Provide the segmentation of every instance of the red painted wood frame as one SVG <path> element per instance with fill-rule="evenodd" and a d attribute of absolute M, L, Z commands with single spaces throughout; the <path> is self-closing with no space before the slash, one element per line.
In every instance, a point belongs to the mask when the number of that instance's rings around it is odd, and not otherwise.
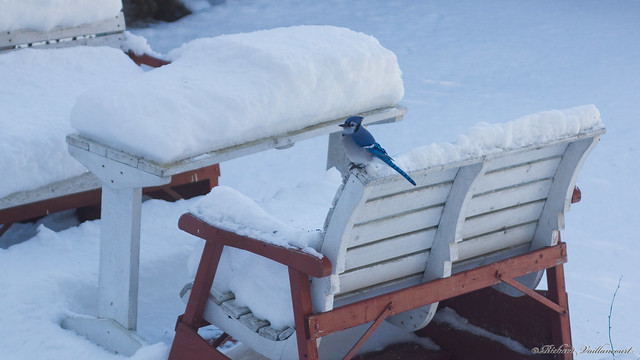
<path fill-rule="evenodd" d="M 562 266 L 567 260 L 565 242 L 484 266 L 458 273 L 446 278 L 438 279 L 339 307 L 326 312 L 314 314 L 312 308 L 309 277 L 323 277 L 331 274 L 331 264 L 326 257 L 319 258 L 297 250 L 276 246 L 219 229 L 208 224 L 190 214 L 184 214 L 179 221 L 180 229 L 207 240 L 184 315 L 179 317 L 176 326 L 176 333 L 168 359 L 229 359 L 197 334 L 198 328 L 209 324 L 202 317 L 224 245 L 250 251 L 288 266 L 291 287 L 295 326 L 300 359 L 318 359 L 316 340 L 321 337 L 362 324 L 374 323 L 344 359 L 349 359 L 358 349 L 382 320 L 388 316 L 504 282 L 516 285 L 513 279 L 523 275 L 547 269 L 550 287 L 549 298 L 533 297 L 553 310 L 556 319 L 553 331 L 555 344 L 571 344 L 568 309 Z M 564 359 L 572 359 L 571 354 L 565 354 Z"/>

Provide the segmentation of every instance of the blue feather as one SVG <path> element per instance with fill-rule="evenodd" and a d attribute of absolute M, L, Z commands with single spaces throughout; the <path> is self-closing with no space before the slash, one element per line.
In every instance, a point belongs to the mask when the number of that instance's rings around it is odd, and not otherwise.
<path fill-rule="evenodd" d="M 381 160 L 389 166 L 396 171 L 406 179 L 412 184 L 416 187 L 416 182 L 407 174 L 394 163 L 392 159 L 382 147 L 376 142 L 373 145 L 365 147 L 371 154 Z"/>

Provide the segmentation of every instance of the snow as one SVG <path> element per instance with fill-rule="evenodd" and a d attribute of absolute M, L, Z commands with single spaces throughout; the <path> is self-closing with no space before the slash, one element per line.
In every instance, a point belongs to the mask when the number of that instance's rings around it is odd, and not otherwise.
<path fill-rule="evenodd" d="M 496 153 L 558 141 L 568 137 L 588 133 L 603 131 L 604 127 L 599 111 L 594 105 L 584 105 L 567 109 L 543 111 L 503 123 L 491 124 L 483 122 L 477 124 L 472 127 L 464 134 L 460 134 L 454 143 L 435 143 L 417 147 L 400 155 L 395 158 L 396 163 L 402 168 L 408 171 L 488 156 Z M 385 164 L 374 162 L 368 165 L 367 170 L 370 174 L 393 173 Z"/>
<path fill-rule="evenodd" d="M 514 351 L 527 355 L 531 354 L 531 349 L 527 349 L 521 344 L 510 338 L 494 334 L 482 328 L 473 325 L 468 322 L 468 320 L 459 315 L 452 309 L 447 307 L 439 310 L 432 320 L 441 323 L 445 323 L 451 326 L 455 329 L 461 330 L 493 340 L 502 344 Z"/>
<path fill-rule="evenodd" d="M 69 122 L 69 116 L 77 96 L 93 86 L 114 81 L 118 79 L 126 79 L 137 76 L 142 72 L 121 50 L 107 47 L 74 47 L 70 48 L 41 50 L 28 49 L 0 54 L 0 78 L 2 82 L 0 89 L 0 153 L 0 168 L 3 174 L 7 174 L 0 183 L 0 198 L 14 192 L 34 189 L 53 182 L 67 179 L 83 173 L 87 170 L 68 153 L 65 136 L 74 131 Z"/>
<path fill-rule="evenodd" d="M 325 218 L 331 206 L 335 194 L 342 181 L 342 177 L 336 169 L 332 167 L 322 178 L 280 191 L 271 198 L 262 200 L 258 203 L 233 189 L 225 186 L 216 187 L 188 210 L 197 217 L 215 226 L 273 244 L 289 248 L 297 248 L 316 256 L 320 256 L 318 252 Z M 270 321 L 272 328 L 283 329 L 293 324 L 293 319 L 288 271 L 285 266 L 253 254 L 225 247 L 214 285 L 220 291 L 233 291 L 237 300 L 241 305 L 248 306 L 257 317 Z M 194 277 L 202 250 L 199 246 L 191 257 L 189 265 L 190 273 Z"/>
<path fill-rule="evenodd" d="M 328 120 L 396 104 L 404 94 L 400 70 L 394 54 L 380 45 L 374 37 L 343 28 L 324 26 L 296 26 L 193 40 L 168 54 L 171 64 L 145 73 L 140 77 L 90 90 L 79 97 L 71 113 L 71 124 L 81 135 L 118 149 L 161 163 L 168 163 L 206 152 L 304 128 Z"/>
<path fill-rule="evenodd" d="M 56 27 L 71 27 L 89 23 L 98 22 L 118 15 L 122 9 L 121 0 L 0 0 L 0 31 L 12 31 L 26 29 L 48 31 Z"/>
<path fill-rule="evenodd" d="M 155 50 L 165 54 L 196 38 L 305 24 L 335 25 L 372 35 L 396 55 L 402 72 L 405 95 L 401 103 L 409 110 L 403 122 L 369 127 L 378 141 L 394 156 L 426 144 L 453 142 L 468 128 L 482 122 L 496 124 L 548 109 L 564 109 L 581 104 L 596 104 L 608 130 L 586 161 L 577 182 L 583 193 L 582 202 L 571 206 L 561 238 L 567 242 L 569 260 L 565 267 L 574 345 L 579 350 L 586 345 L 594 349 L 609 342 L 608 314 L 619 277 L 624 275 L 612 312 L 611 336 L 615 349 L 637 349 L 634 354 L 616 354 L 616 359 L 638 359 L 639 292 L 637 219 L 640 194 L 635 186 L 640 175 L 638 138 L 640 111 L 636 101 L 640 96 L 640 30 L 640 4 L 632 0 L 616 2 L 615 6 L 600 1 L 562 2 L 547 0 L 532 2 L 416 1 L 329 0 L 318 2 L 295 0 L 227 0 L 223 5 L 209 6 L 199 1 L 202 10 L 173 24 L 159 23 L 130 32 L 144 36 Z M 0 240 L 4 244 L 22 242 L 0 251 L 0 359 L 121 359 L 58 325 L 63 317 L 74 314 L 96 314 L 99 220 L 80 224 L 69 213 L 41 221 L 40 231 L 32 224 L 15 224 Z M 151 344 L 139 350 L 133 359 L 167 359 L 176 317 L 185 310 L 177 294 L 190 278 L 185 263 L 202 241 L 177 229 L 177 218 L 198 200 L 169 203 L 154 200 L 143 203 L 139 332 Z M 318 138 L 298 143 L 289 150 L 272 150 L 223 163 L 221 181 L 263 205 L 263 201 L 289 194 L 277 190 L 313 182 L 325 176 L 326 139 Z M 611 359 L 611 354 L 579 354 L 578 359 Z M 365 346 L 383 346 L 382 338 L 372 338 Z M 14 104 L 27 108 L 34 104 L 25 98 Z M 77 224 L 65 231 L 51 224 Z M 7 87 L 15 91 L 28 84 L 23 83 Z M 0 167 L 3 186 L 7 178 L 4 167 Z M 10 93 L 3 85 L 0 100 Z"/>

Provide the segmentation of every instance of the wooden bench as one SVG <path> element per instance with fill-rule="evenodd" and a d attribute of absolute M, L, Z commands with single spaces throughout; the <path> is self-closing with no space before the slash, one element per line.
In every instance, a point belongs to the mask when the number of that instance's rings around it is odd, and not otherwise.
<path fill-rule="evenodd" d="M 212 345 L 197 334 L 200 327 L 212 324 L 251 348 L 265 356 L 278 359 L 316 359 L 322 356 L 325 336 L 362 324 L 372 324 L 346 354 L 349 359 L 384 319 L 409 331 L 423 328 L 431 320 L 440 301 L 490 286 L 512 295 L 528 294 L 557 313 L 556 342 L 571 344 L 569 320 L 562 265 L 566 260 L 566 245 L 560 241 L 559 232 L 564 226 L 563 215 L 578 194 L 574 189 L 578 173 L 586 157 L 604 132 L 604 128 L 595 128 L 556 138 L 477 156 L 469 155 L 452 162 L 411 169 L 407 172 L 419 185 L 414 188 L 396 173 L 358 170 L 348 173 L 345 181 L 336 194 L 333 207 L 327 214 L 318 257 L 303 251 L 267 243 L 219 228 L 190 213 L 183 215 L 179 223 L 180 229 L 207 240 L 194 281 L 183 289 L 181 296 L 187 303 L 185 313 L 178 318 L 170 359 L 220 359 L 227 358 Z M 269 326 L 269 322 L 255 317 L 249 308 L 236 306 L 233 293 L 219 291 L 212 286 L 224 246 L 246 250 L 288 266 L 294 321 L 289 328 L 277 331 Z M 545 269 L 549 269 L 550 299 L 546 298 L 531 290 L 537 286 Z"/>
<path fill-rule="evenodd" d="M 88 171 L 84 173 L 70 174 L 67 179 L 54 182 L 35 188 L 8 194 L 0 198 L 0 236 L 6 232 L 13 223 L 40 217 L 55 212 L 89 206 L 99 206 L 101 199 L 101 181 Z M 125 41 L 125 28 L 124 16 L 121 12 L 118 16 L 95 23 L 91 23 L 75 27 L 55 28 L 48 32 L 44 32 L 26 29 L 14 31 L 0 31 L 0 55 L 24 49 L 49 49 L 76 46 L 106 46 L 122 48 Z M 152 197 L 173 200 L 204 194 L 217 184 L 220 169 L 216 163 L 206 168 L 175 175 L 169 184 L 158 187 L 145 188 L 144 193 Z M 157 67 L 169 63 L 146 54 L 136 54 L 132 51 L 123 48 L 135 63 Z M 66 154 L 66 146 L 61 149 L 71 161 L 75 162 L 70 155 Z M 36 97 L 27 101 L 39 101 Z M 25 78 L 25 83 L 32 80 Z M 13 126 L 22 126 L 17 123 Z M 60 145 L 65 146 L 62 140 Z M 2 156 L 11 156 L 9 153 Z"/>

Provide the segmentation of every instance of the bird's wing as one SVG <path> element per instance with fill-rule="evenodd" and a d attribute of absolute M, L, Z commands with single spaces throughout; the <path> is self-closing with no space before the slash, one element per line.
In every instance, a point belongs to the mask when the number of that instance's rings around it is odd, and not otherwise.
<path fill-rule="evenodd" d="M 376 142 L 372 134 L 366 129 L 362 126 L 358 129 L 358 131 L 353 134 L 353 138 L 357 145 L 361 147 L 367 147 L 372 146 L 377 143 Z"/>
<path fill-rule="evenodd" d="M 387 153 L 385 149 L 381 147 L 381 145 L 376 142 L 375 141 L 372 145 L 363 147 L 366 149 L 373 155 L 379 158 L 392 160 L 392 159 Z"/>

